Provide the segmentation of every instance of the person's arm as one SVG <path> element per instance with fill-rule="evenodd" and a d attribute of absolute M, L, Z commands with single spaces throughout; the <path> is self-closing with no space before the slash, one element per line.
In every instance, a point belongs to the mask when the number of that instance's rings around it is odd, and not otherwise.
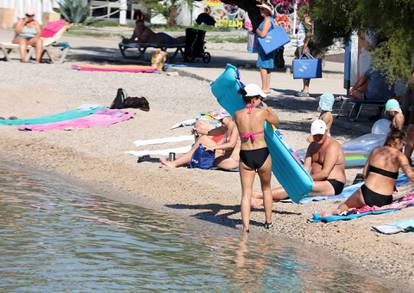
<path fill-rule="evenodd" d="M 392 128 L 395 129 L 402 130 L 404 125 L 404 115 L 401 113 L 400 113 L 396 115 L 395 116 L 392 122 Z"/>
<path fill-rule="evenodd" d="M 41 28 L 40 24 L 36 21 L 35 24 L 35 26 L 37 33 L 35 37 L 36 38 L 40 38 L 42 29 Z"/>
<path fill-rule="evenodd" d="M 368 78 L 365 74 L 364 76 L 361 76 L 357 81 L 354 86 L 350 88 L 351 93 L 354 90 L 360 90 L 361 87 L 365 85 L 365 84 L 368 80 Z"/>
<path fill-rule="evenodd" d="M 212 149 L 215 150 L 222 150 L 233 149 L 236 145 L 239 138 L 239 133 L 238 133 L 236 125 L 233 123 L 232 123 L 231 135 L 229 140 L 227 143 L 219 144 L 213 147 Z"/>
<path fill-rule="evenodd" d="M 271 26 L 271 23 L 270 18 L 267 17 L 265 20 L 264 25 L 262 30 L 261 31 L 258 27 L 256 30 L 257 35 L 262 38 L 266 37 L 267 34 Z"/>
<path fill-rule="evenodd" d="M 307 150 L 306 155 L 304 162 L 304 166 L 305 170 L 309 173 L 311 172 L 312 162 L 312 158 L 310 150 L 312 145 L 313 144 L 310 144 Z"/>
<path fill-rule="evenodd" d="M 406 156 L 402 153 L 400 153 L 399 158 L 398 157 L 400 165 L 403 171 L 407 176 L 410 180 L 410 181 L 414 182 L 414 173 L 412 169 Z"/>
<path fill-rule="evenodd" d="M 262 102 L 264 106 L 263 110 L 265 114 L 265 120 L 276 127 L 277 127 L 279 123 L 279 119 L 276 113 L 273 112 L 270 107 L 269 107 L 263 102 Z"/>
<path fill-rule="evenodd" d="M 25 23 L 25 19 L 20 19 L 17 23 L 15 28 L 15 32 L 17 36 L 18 35 L 21 33 Z"/>
<path fill-rule="evenodd" d="M 332 171 L 334 167 L 338 157 L 339 152 L 341 151 L 338 145 L 333 145 L 330 149 L 326 150 L 326 154 L 324 162 L 322 168 L 322 170 L 316 173 L 312 174 L 312 178 L 316 181 L 322 181 L 327 179 Z"/>

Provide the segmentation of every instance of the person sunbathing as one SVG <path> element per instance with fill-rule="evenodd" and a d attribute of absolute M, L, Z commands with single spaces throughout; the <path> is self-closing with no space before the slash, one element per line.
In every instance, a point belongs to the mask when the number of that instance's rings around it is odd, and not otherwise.
<path fill-rule="evenodd" d="M 340 204 L 336 210 L 331 214 L 340 214 L 352 208 L 360 208 L 366 205 L 381 207 L 392 203 L 396 180 L 398 176 L 399 169 L 401 168 L 411 181 L 414 181 L 414 173 L 410 166 L 407 158 L 403 153 L 403 141 L 405 136 L 403 132 L 398 130 L 393 130 L 387 137 L 384 146 L 374 149 L 371 153 L 364 168 L 363 174 L 365 178 L 364 183 L 361 188 L 354 192 L 347 200 Z"/>
<path fill-rule="evenodd" d="M 242 190 L 241 207 L 241 213 L 244 233 L 249 231 L 250 215 L 250 206 L 253 190 L 253 184 L 256 173 L 258 173 L 260 180 L 264 196 L 265 218 L 264 228 L 269 229 L 272 225 L 272 208 L 271 179 L 271 172 L 272 162 L 269 151 L 264 136 L 264 121 L 276 126 L 279 122 L 278 116 L 262 101 L 266 96 L 263 90 L 257 84 L 247 84 L 241 91 L 242 96 L 246 106 L 246 108 L 240 110 L 235 113 L 235 121 L 240 134 L 241 143 L 240 158 L 240 174 Z"/>
<path fill-rule="evenodd" d="M 31 46 L 35 48 L 36 55 L 35 59 L 36 63 L 40 63 L 43 50 L 43 42 L 40 36 L 41 34 L 41 28 L 39 23 L 34 19 L 35 15 L 34 9 L 30 8 L 26 11 L 25 17 L 19 20 L 16 25 L 15 30 L 15 37 L 12 43 L 18 44 L 19 46 L 21 61 L 23 63 L 27 62 L 27 47 Z"/>
<path fill-rule="evenodd" d="M 171 168 L 175 168 L 188 165 L 192 160 L 193 155 L 201 144 L 207 151 L 214 151 L 215 155 L 214 164 L 217 168 L 225 170 L 231 170 L 237 168 L 239 164 L 239 160 L 240 142 L 238 138 L 239 136 L 236 125 L 230 116 L 226 115 L 222 115 L 221 117 L 217 116 L 216 117 L 222 124 L 222 126 L 216 128 L 207 122 L 200 120 L 196 122 L 193 132 L 197 138 L 190 151 L 173 161 L 169 161 L 164 158 L 160 159 L 161 164 Z"/>
<path fill-rule="evenodd" d="M 312 141 L 308 147 L 304 163 L 304 167 L 310 174 L 314 182 L 312 188 L 311 195 L 331 196 L 340 194 L 343 190 L 346 181 L 345 168 L 344 162 L 345 158 L 341 145 L 334 139 L 328 136 L 328 131 L 325 122 L 321 120 L 315 120 L 311 126 Z M 274 188 L 272 192 L 273 201 L 275 202 L 288 198 L 288 195 L 283 188 Z M 251 203 L 253 207 L 257 207 L 263 205 L 263 195 L 259 193 L 255 193 L 254 198 Z"/>
<path fill-rule="evenodd" d="M 132 35 L 130 39 L 124 39 L 123 42 L 129 42 L 129 43 L 133 42 L 154 44 L 159 46 L 164 45 L 170 45 L 182 43 L 185 43 L 185 37 L 181 37 L 175 38 L 163 32 L 156 33 L 146 26 L 142 12 L 138 12 L 137 15 L 136 25 Z"/>

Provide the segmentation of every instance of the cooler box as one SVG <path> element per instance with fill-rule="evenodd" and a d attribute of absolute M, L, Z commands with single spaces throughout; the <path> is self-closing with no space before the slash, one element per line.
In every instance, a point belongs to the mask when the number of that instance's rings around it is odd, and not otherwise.
<path fill-rule="evenodd" d="M 311 56 L 307 57 L 309 58 L 301 57 L 293 60 L 292 66 L 293 70 L 293 78 L 296 79 L 304 79 L 321 78 L 322 76 L 322 68 L 321 59 L 317 59 Z"/>

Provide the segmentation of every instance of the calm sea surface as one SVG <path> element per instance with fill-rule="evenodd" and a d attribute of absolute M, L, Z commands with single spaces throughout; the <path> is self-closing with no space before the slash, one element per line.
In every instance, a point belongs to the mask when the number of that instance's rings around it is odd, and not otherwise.
<path fill-rule="evenodd" d="M 82 187 L 78 186 L 52 174 L 31 170 L 24 170 L 11 164 L 1 163 L 0 171 L 0 292 L 60 292 L 64 291 L 101 292 L 171 291 L 236 292 L 261 292 L 265 291 L 286 292 L 318 292 L 322 291 L 343 292 L 388 292 L 392 290 L 385 281 L 362 274 L 341 261 L 285 241 L 278 241 L 266 236 L 252 236 L 248 239 L 229 229 L 209 228 L 209 224 L 203 223 L 203 228 L 198 230 L 188 226 L 181 218 L 130 205 L 126 205 L 105 199 Z"/>

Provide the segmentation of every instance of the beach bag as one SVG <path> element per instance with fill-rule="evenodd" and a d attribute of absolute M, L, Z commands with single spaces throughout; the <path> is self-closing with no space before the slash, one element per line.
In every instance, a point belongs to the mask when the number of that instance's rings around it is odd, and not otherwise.
<path fill-rule="evenodd" d="M 257 49 L 256 34 L 252 32 L 248 32 L 248 38 L 247 49 L 248 53 L 257 53 Z"/>
<path fill-rule="evenodd" d="M 321 59 L 314 58 L 311 54 L 307 54 L 305 58 L 304 55 L 303 55 L 298 58 L 294 59 L 292 63 L 293 73 L 293 78 L 296 79 L 304 79 L 321 78 L 322 76 L 322 68 Z"/>
<path fill-rule="evenodd" d="M 193 155 L 190 163 L 188 164 L 188 168 L 189 168 L 210 169 L 214 164 L 215 156 L 214 151 L 209 151 L 207 150 L 200 144 L 198 148 L 195 151 Z"/>
<path fill-rule="evenodd" d="M 290 42 L 289 36 L 288 35 L 282 25 L 279 25 L 268 31 L 267 35 L 263 38 L 259 37 L 257 38 L 259 44 L 262 48 L 265 53 L 268 54 Z"/>

